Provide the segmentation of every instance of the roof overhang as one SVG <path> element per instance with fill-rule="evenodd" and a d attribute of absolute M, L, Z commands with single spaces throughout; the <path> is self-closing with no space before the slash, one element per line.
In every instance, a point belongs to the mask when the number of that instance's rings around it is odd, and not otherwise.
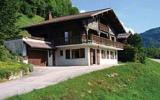
<path fill-rule="evenodd" d="M 54 47 L 51 42 L 44 41 L 40 40 L 37 40 L 28 38 L 24 38 L 22 39 L 24 43 L 28 45 L 29 47 L 33 48 L 46 49 L 53 49 Z"/>

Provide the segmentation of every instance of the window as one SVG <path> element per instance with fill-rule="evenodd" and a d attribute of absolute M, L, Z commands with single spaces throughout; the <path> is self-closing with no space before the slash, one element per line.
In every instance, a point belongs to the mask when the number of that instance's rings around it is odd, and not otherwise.
<path fill-rule="evenodd" d="M 73 49 L 72 52 L 72 59 L 79 58 L 85 58 L 85 49 Z"/>
<path fill-rule="evenodd" d="M 109 59 L 109 51 L 107 51 L 107 59 Z"/>
<path fill-rule="evenodd" d="M 66 56 L 66 59 L 70 59 L 70 50 L 66 50 L 66 54 L 65 52 Z"/>
<path fill-rule="evenodd" d="M 113 51 L 109 52 L 111 53 L 111 59 L 114 59 L 114 52 Z"/>
<path fill-rule="evenodd" d="M 60 56 L 63 56 L 63 50 L 60 50 Z"/>
<path fill-rule="evenodd" d="M 64 32 L 64 34 L 65 42 L 69 42 L 69 32 Z"/>
<path fill-rule="evenodd" d="M 103 59 L 107 58 L 106 57 L 105 51 L 103 50 L 101 50 L 101 54 Z"/>
<path fill-rule="evenodd" d="M 114 37 L 111 37 L 112 41 L 114 41 Z"/>
<path fill-rule="evenodd" d="M 117 51 L 115 51 L 115 59 L 117 59 Z"/>

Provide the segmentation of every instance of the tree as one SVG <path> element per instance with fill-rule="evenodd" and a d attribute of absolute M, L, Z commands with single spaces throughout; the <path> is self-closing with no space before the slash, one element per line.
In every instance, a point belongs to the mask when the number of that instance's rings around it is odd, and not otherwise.
<path fill-rule="evenodd" d="M 19 12 L 29 16 L 38 15 L 45 18 L 48 13 L 48 12 L 52 12 L 53 16 L 56 17 L 74 14 L 80 13 L 79 12 L 78 8 L 74 7 L 72 7 L 72 5 L 71 0 L 20 0 L 18 1 L 20 5 L 20 7 Z"/>
<path fill-rule="evenodd" d="M 0 44 L 2 44 L 4 40 L 16 37 L 18 33 L 17 34 L 17 29 L 15 25 L 15 24 L 17 17 L 16 15 L 17 11 L 17 4 L 15 0 L 1 0 L 0 5 Z"/>
<path fill-rule="evenodd" d="M 130 36 L 127 40 L 128 44 L 129 44 L 134 47 L 141 48 L 142 46 L 142 40 L 139 34 L 133 34 L 135 35 L 130 35 Z"/>
<path fill-rule="evenodd" d="M 134 62 L 139 62 L 145 64 L 146 55 L 144 49 L 142 47 L 142 40 L 140 36 L 141 35 L 135 34 L 133 35 L 131 35 L 127 40 L 128 45 L 124 46 L 124 50 L 123 51 L 119 51 L 119 60 L 123 62 L 131 61 Z"/>

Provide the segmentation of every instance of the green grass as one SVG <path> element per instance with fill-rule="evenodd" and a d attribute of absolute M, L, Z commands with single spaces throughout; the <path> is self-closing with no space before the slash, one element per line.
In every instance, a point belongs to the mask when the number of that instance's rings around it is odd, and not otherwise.
<path fill-rule="evenodd" d="M 28 68 L 32 67 L 31 66 L 27 64 L 22 63 L 14 61 L 8 61 L 6 62 L 2 61 L 4 62 L 0 61 L 0 81 L 3 81 L 8 79 L 10 75 L 18 72 L 22 71 L 26 72 L 24 71 L 28 71 Z"/>
<path fill-rule="evenodd" d="M 56 85 L 54 85 L 41 89 L 35 90 L 29 93 L 21 95 L 18 95 L 14 97 L 8 98 L 8 100 L 159 100 L 160 96 L 160 64 L 156 62 L 149 60 L 147 60 L 146 65 L 137 63 L 127 63 L 127 64 L 99 71 L 94 72 L 77 77 L 60 83 Z"/>
<path fill-rule="evenodd" d="M 20 27 L 28 26 L 31 25 L 36 24 L 40 22 L 44 21 L 44 18 L 40 17 L 41 16 L 36 15 L 30 18 L 28 16 L 21 14 L 17 14 L 20 16 L 18 20 L 17 21 L 16 25 Z"/>

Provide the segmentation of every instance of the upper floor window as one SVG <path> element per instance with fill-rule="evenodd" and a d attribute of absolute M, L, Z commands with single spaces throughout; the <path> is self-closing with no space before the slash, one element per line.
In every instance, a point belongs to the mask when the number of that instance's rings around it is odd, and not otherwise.
<path fill-rule="evenodd" d="M 112 41 L 116 41 L 116 39 L 113 35 L 111 38 Z"/>
<path fill-rule="evenodd" d="M 64 32 L 65 43 L 66 42 L 70 41 L 69 40 L 69 32 Z"/>

